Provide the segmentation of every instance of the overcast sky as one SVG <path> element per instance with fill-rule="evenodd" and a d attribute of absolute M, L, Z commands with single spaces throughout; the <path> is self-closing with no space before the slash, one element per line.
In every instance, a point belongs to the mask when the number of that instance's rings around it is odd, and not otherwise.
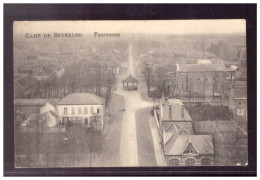
<path fill-rule="evenodd" d="M 121 33 L 122 35 L 125 33 L 138 33 L 161 34 L 174 34 L 207 33 L 245 33 L 246 29 L 245 20 L 162 20 L 158 21 L 152 20 L 142 21 L 144 20 L 136 21 L 130 20 L 132 21 L 18 21 L 14 22 L 14 32 L 17 33 L 91 33 L 95 32 L 106 33 Z"/>

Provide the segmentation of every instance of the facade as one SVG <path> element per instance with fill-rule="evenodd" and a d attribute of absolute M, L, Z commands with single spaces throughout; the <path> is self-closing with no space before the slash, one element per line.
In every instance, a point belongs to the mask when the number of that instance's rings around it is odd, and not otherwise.
<path fill-rule="evenodd" d="M 60 116 L 61 120 L 61 124 L 65 124 L 70 122 L 73 123 L 82 123 L 86 124 L 90 126 L 95 125 L 97 125 L 99 130 L 102 130 L 103 126 L 103 122 L 105 107 L 104 105 L 105 103 L 104 99 L 97 96 L 93 94 L 87 93 L 72 93 L 60 100 L 57 106 L 57 114 Z"/>
<path fill-rule="evenodd" d="M 227 84 L 231 85 L 234 81 L 234 70 L 230 68 L 226 68 L 224 64 L 177 64 L 177 67 L 175 81 L 175 95 L 180 97 L 185 102 L 195 102 L 218 103 L 222 103 L 223 99 L 223 95 L 225 87 Z"/>
<path fill-rule="evenodd" d="M 166 100 L 163 95 L 161 102 L 158 115 L 159 123 L 159 133 L 161 138 L 162 150 L 164 154 L 166 162 L 168 166 L 193 166 L 214 165 L 214 160 L 213 156 L 214 154 L 214 150 L 212 141 L 212 137 L 208 135 L 196 135 L 193 129 L 193 125 L 191 117 L 185 109 L 183 103 L 178 99 L 170 99 Z"/>
<path fill-rule="evenodd" d="M 93 74 L 110 75 L 117 75 L 119 74 L 120 64 L 113 60 L 109 59 L 109 57 L 105 56 L 105 58 L 100 58 L 102 57 L 98 56 L 98 60 L 90 66 L 90 73 Z"/>
<path fill-rule="evenodd" d="M 191 135 L 187 134 L 183 135 L 184 134 L 183 131 L 180 131 L 182 134 L 178 134 L 178 133 L 170 139 L 168 143 L 164 146 L 164 151 L 166 159 L 167 165 L 170 166 L 205 166 L 214 165 L 213 152 L 214 154 L 212 140 L 211 136 L 207 135 Z M 176 124 L 173 124 L 175 127 L 177 132 Z"/>
<path fill-rule="evenodd" d="M 115 75 L 119 74 L 119 66 L 113 66 L 111 67 L 91 67 L 90 69 L 90 73 L 93 74 L 100 74 L 104 75 L 111 74 Z"/>
<path fill-rule="evenodd" d="M 234 85 L 231 90 L 230 95 L 229 102 L 229 106 L 233 113 L 233 116 L 236 122 L 239 126 L 243 127 L 243 129 L 247 131 L 247 121 L 248 117 L 247 110 L 247 85 L 246 81 L 236 81 Z"/>

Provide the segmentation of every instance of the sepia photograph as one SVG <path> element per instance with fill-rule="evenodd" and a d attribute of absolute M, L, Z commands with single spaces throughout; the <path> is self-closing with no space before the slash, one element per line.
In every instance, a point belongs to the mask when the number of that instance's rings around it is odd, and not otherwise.
<path fill-rule="evenodd" d="M 246 23 L 244 18 L 211 20 L 173 20 L 85 21 L 14 21 L 13 26 L 13 75 L 14 97 L 14 168 L 49 168 L 72 167 L 144 167 L 227 166 L 248 166 L 247 64 Z"/>

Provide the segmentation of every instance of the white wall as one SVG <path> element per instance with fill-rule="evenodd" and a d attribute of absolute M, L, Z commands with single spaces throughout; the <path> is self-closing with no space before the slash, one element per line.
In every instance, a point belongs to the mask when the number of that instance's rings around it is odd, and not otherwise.
<path fill-rule="evenodd" d="M 92 106 L 94 109 L 94 113 L 98 113 L 97 112 L 98 107 L 100 109 L 100 113 L 99 113 L 102 117 L 104 114 L 104 105 L 58 105 L 57 108 L 58 114 L 61 118 L 64 117 L 80 117 L 78 116 L 85 118 L 90 118 L 88 117 L 92 116 L 91 109 Z M 87 114 L 85 114 L 84 110 L 86 106 L 88 110 Z M 64 108 L 67 108 L 67 114 L 64 114 Z M 80 107 L 81 109 L 81 114 L 78 113 L 78 108 Z M 72 114 L 72 108 L 76 109 L 75 110 L 75 114 Z"/>
<path fill-rule="evenodd" d="M 48 112 L 51 110 L 51 111 L 55 112 L 55 107 L 49 103 L 47 102 L 45 105 L 40 108 L 40 114 Z"/>
<path fill-rule="evenodd" d="M 57 125 L 56 118 L 54 116 L 49 113 L 47 113 L 47 118 L 46 116 L 47 120 L 46 123 L 47 127 L 55 127 Z"/>

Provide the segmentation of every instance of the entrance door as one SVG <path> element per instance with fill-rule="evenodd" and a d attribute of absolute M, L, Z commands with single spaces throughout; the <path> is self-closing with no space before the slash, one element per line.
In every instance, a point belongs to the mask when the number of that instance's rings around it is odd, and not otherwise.
<path fill-rule="evenodd" d="M 62 120 L 62 124 L 64 124 L 68 123 L 69 119 L 68 117 L 63 117 Z"/>
<path fill-rule="evenodd" d="M 88 124 L 88 118 L 84 118 L 84 123 L 87 124 Z"/>

